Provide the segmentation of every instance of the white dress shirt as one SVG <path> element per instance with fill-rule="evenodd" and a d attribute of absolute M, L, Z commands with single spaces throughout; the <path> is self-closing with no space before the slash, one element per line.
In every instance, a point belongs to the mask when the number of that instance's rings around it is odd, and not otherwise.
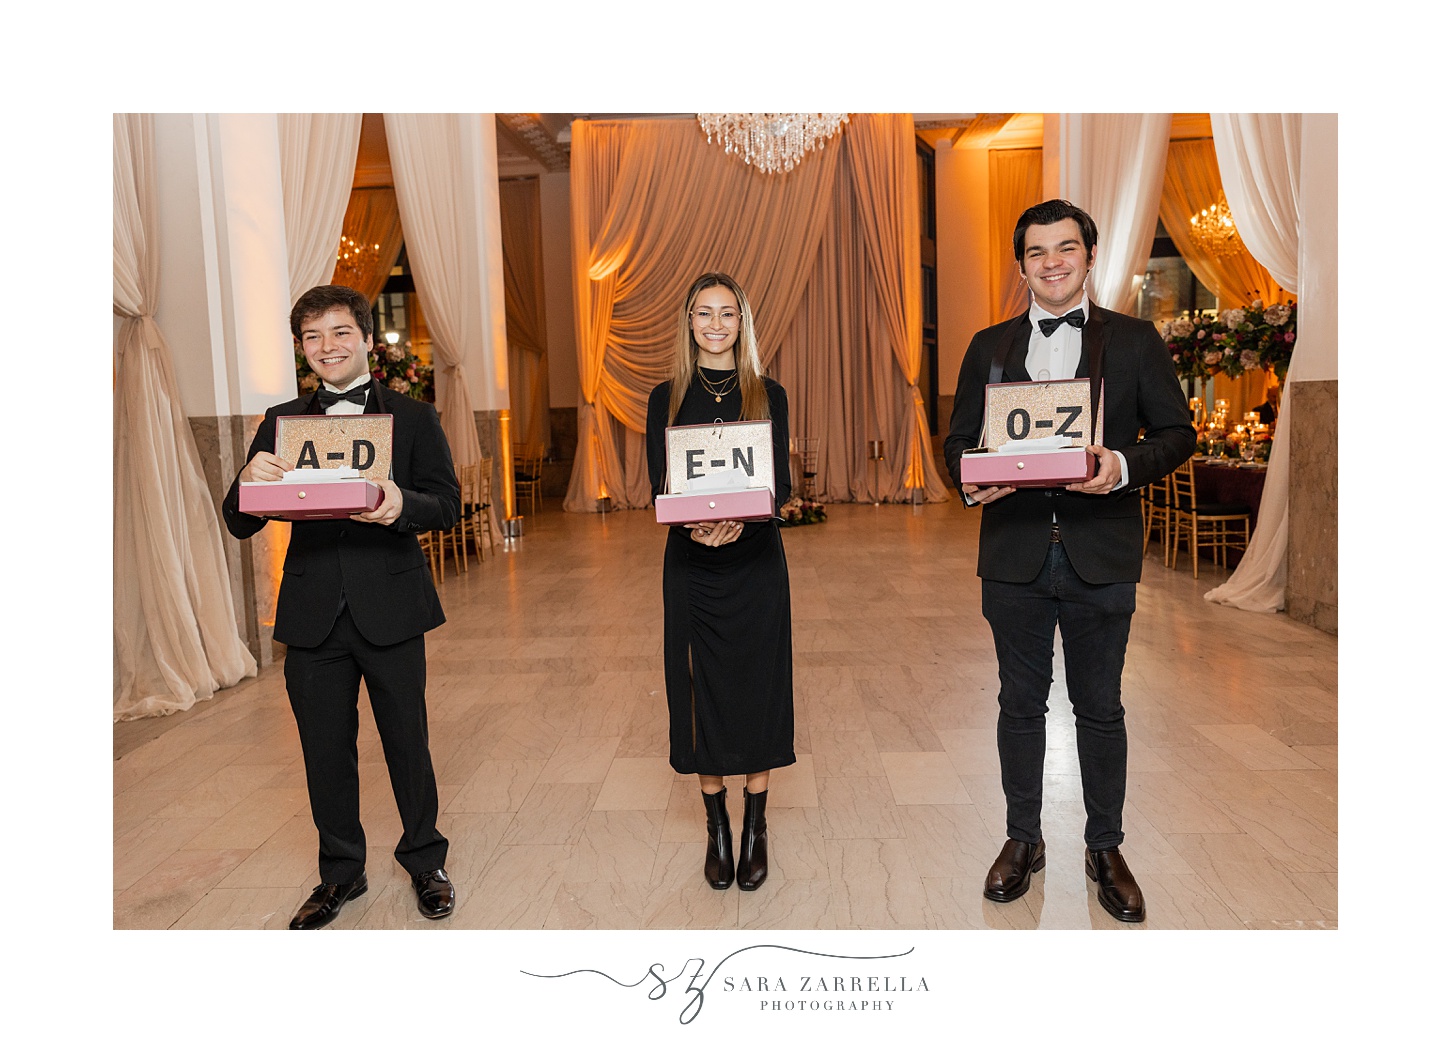
<path fill-rule="evenodd" d="M 1031 380 L 1038 381 L 1074 379 L 1082 355 L 1082 330 L 1065 323 L 1059 325 L 1051 336 L 1045 336 L 1039 324 L 1039 319 L 1056 318 L 1033 301 L 1029 307 L 1030 336 L 1025 365 Z M 1121 452 L 1112 449 L 1120 464 L 1121 478 L 1114 488 L 1119 490 L 1129 482 L 1126 460 Z M 1086 322 L 1089 299 L 1085 290 L 1081 303 L 1063 314 L 1071 314 L 1075 311 L 1082 312 Z"/>

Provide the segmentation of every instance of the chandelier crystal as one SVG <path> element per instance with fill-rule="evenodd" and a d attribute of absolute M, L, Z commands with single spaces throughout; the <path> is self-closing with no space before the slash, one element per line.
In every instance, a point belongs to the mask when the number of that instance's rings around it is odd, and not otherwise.
<path fill-rule="evenodd" d="M 1194 241 L 1204 252 L 1216 257 L 1226 257 L 1242 251 L 1243 247 L 1224 193 L 1221 188 L 1216 202 L 1190 218 L 1190 234 Z"/>
<path fill-rule="evenodd" d="M 349 277 L 349 282 L 356 282 L 363 276 L 376 270 L 377 260 L 380 249 L 379 244 L 372 244 L 371 249 L 345 234 L 340 237 L 336 263 L 335 274 Z"/>
<path fill-rule="evenodd" d="M 709 142 L 721 141 L 726 153 L 740 156 L 746 163 L 767 174 L 789 171 L 801 161 L 807 153 L 816 149 L 840 130 L 850 117 L 848 113 L 698 113 L 698 120 Z"/>

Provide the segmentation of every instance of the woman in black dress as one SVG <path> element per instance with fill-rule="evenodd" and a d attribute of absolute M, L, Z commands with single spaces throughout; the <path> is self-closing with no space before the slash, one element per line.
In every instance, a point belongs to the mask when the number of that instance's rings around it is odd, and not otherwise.
<path fill-rule="evenodd" d="M 726 890 L 734 880 L 742 890 L 755 890 L 767 876 L 765 810 L 770 769 L 795 763 L 789 582 L 784 550 L 775 520 L 756 522 L 720 521 L 670 527 L 663 566 L 665 680 L 670 719 L 671 765 L 679 774 L 698 773 L 706 810 L 708 838 L 704 875 L 713 888 Z M 738 285 L 726 275 L 708 272 L 692 283 L 680 310 L 674 377 L 652 390 L 647 414 L 647 456 L 654 493 L 666 492 L 665 431 L 667 426 L 770 419 L 777 509 L 790 495 L 787 400 L 783 388 L 762 373 L 748 301 Z M 739 864 L 733 867 L 732 840 L 723 779 L 744 774 L 746 789 Z"/>

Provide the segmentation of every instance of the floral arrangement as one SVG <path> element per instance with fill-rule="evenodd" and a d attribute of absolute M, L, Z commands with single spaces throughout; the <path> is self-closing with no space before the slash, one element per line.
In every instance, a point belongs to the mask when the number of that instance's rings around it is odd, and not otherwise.
<path fill-rule="evenodd" d="M 816 499 L 804 499 L 799 496 L 793 496 L 781 508 L 779 513 L 782 523 L 789 526 L 807 525 L 827 521 L 825 507 Z"/>
<path fill-rule="evenodd" d="M 405 341 L 399 344 L 376 343 L 370 355 L 372 376 L 392 390 L 416 399 L 432 401 L 433 396 L 433 367 L 421 363 L 411 350 L 411 342 Z M 313 393 L 320 385 L 320 380 L 308 365 L 300 345 L 294 342 L 294 350 L 299 394 Z"/>
<path fill-rule="evenodd" d="M 1233 379 L 1250 370 L 1273 371 L 1282 382 L 1285 378 L 1296 338 L 1297 303 L 1265 305 L 1258 298 L 1249 307 L 1224 309 L 1212 318 L 1202 315 L 1173 319 L 1164 324 L 1162 335 L 1170 351 L 1178 377 L 1189 380 L 1223 374 Z"/>

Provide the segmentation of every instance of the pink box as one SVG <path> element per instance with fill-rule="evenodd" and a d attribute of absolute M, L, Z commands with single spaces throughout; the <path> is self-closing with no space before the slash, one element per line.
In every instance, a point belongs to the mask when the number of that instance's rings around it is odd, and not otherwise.
<path fill-rule="evenodd" d="M 376 509 L 385 497 L 382 487 L 368 480 L 359 478 L 319 482 L 241 482 L 239 488 L 239 508 L 242 512 L 259 516 L 295 520 L 342 518 Z"/>
<path fill-rule="evenodd" d="M 766 488 L 747 488 L 713 492 L 693 492 L 658 495 L 655 500 L 657 523 L 674 525 L 717 520 L 765 520 L 775 515 L 774 492 Z"/>
<path fill-rule="evenodd" d="M 1089 480 L 1096 474 L 1096 457 L 1086 449 L 1077 447 L 1020 454 L 1007 454 L 994 451 L 964 453 L 961 458 L 961 483 L 980 487 L 1007 486 L 1024 488 L 1060 486 Z"/>

